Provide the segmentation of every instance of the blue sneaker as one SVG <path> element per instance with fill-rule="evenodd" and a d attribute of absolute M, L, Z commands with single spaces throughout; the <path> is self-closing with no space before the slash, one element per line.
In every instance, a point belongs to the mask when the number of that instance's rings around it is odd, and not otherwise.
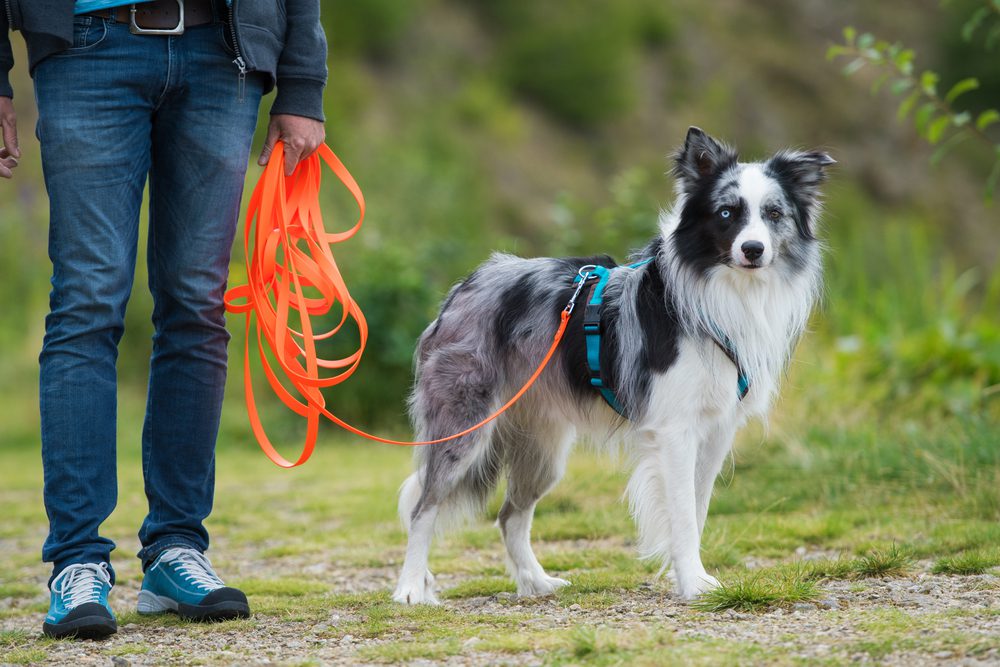
<path fill-rule="evenodd" d="M 76 637 L 84 639 L 102 639 L 117 632 L 117 622 L 108 603 L 108 595 L 112 586 L 107 563 L 70 564 L 50 584 L 50 608 L 43 625 L 43 634 L 55 638 Z"/>
<path fill-rule="evenodd" d="M 247 598 L 243 592 L 225 585 L 215 572 L 206 556 L 199 551 L 189 548 L 171 548 L 164 551 L 146 571 L 138 598 L 138 613 L 143 614 L 158 614 L 171 611 L 188 620 L 213 621 L 249 617 L 250 613 Z"/>

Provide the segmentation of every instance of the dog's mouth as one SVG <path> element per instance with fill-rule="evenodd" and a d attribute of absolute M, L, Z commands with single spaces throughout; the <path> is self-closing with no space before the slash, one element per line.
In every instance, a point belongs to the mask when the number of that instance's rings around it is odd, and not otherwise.
<path fill-rule="evenodd" d="M 766 264 L 759 260 L 755 260 L 751 262 L 739 261 L 731 261 L 727 264 L 732 268 L 737 269 L 741 269 L 749 271 L 754 271 L 766 268 L 770 264 Z"/>

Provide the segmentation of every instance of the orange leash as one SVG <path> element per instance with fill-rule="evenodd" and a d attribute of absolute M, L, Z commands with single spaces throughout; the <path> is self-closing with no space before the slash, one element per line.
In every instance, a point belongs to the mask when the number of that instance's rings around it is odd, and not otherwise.
<path fill-rule="evenodd" d="M 227 290 L 224 301 L 227 311 L 246 315 L 246 338 L 244 354 L 245 398 L 252 431 L 266 456 L 279 467 L 290 468 L 306 463 L 315 448 L 320 415 L 356 435 L 378 442 L 403 446 L 431 445 L 462 437 L 490 423 L 516 403 L 540 376 L 554 354 L 567 327 L 582 281 L 562 314 L 551 347 L 524 386 L 500 408 L 480 422 L 454 435 L 429 441 L 401 441 L 374 436 L 345 422 L 328 410 L 320 388 L 338 385 L 356 372 L 368 339 L 368 326 L 363 314 L 352 298 L 336 264 L 330 245 L 350 239 L 360 228 L 365 215 L 365 201 L 359 186 L 335 154 L 324 144 L 314 154 L 300 162 L 291 177 L 284 177 L 283 143 L 278 142 L 250 198 L 244 237 L 247 283 Z M 271 388 L 286 407 L 308 420 L 303 451 L 294 463 L 279 455 L 267 436 L 260 417 L 253 389 L 250 360 L 252 331 L 256 334 L 258 356 Z M 326 164 L 354 198 L 361 214 L 352 228 L 338 233 L 329 233 L 324 229 L 319 203 L 322 163 Z M 355 322 L 361 339 L 355 352 L 338 359 L 324 359 L 317 354 L 317 342 L 336 335 L 349 319 Z M 326 315 L 339 304 L 341 311 L 339 322 L 327 331 L 315 332 L 312 318 Z M 280 371 L 290 388 L 278 377 Z M 268 350 L 276 365 L 269 362 Z"/>

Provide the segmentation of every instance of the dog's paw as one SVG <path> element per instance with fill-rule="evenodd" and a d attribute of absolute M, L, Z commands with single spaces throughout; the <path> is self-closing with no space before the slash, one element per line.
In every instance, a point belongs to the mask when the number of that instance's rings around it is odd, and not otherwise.
<path fill-rule="evenodd" d="M 435 594 L 435 585 L 434 578 L 430 571 L 426 571 L 425 575 L 420 579 L 413 581 L 409 581 L 401 579 L 393 595 L 393 600 L 399 603 L 409 605 L 423 604 L 434 605 L 439 605 L 440 603 Z"/>
<path fill-rule="evenodd" d="M 516 577 L 517 591 L 518 596 L 525 597 L 545 596 L 554 594 L 559 589 L 570 585 L 569 581 L 541 573 Z"/>
<path fill-rule="evenodd" d="M 685 601 L 691 601 L 703 594 L 718 588 L 720 584 L 716 578 L 706 573 L 702 573 L 683 582 L 679 582 L 677 589 L 679 597 Z"/>

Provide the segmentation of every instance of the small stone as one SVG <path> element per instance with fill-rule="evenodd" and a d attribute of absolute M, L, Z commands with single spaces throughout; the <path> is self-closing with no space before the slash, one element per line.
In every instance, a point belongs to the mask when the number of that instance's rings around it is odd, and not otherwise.
<path fill-rule="evenodd" d="M 807 549 L 803 546 L 799 546 L 801 547 L 796 548 L 795 553 L 798 556 L 805 556 L 807 552 Z"/>
<path fill-rule="evenodd" d="M 126 659 L 120 656 L 114 656 L 112 659 L 112 663 L 113 667 L 130 667 L 131 663 Z"/>
<path fill-rule="evenodd" d="M 579 611 L 583 608 L 578 604 L 574 604 L 570 606 L 567 608 L 571 611 Z"/>
<path fill-rule="evenodd" d="M 952 651 L 941 651 L 934 653 L 934 657 L 938 659 L 946 659 L 952 657 Z"/>
<path fill-rule="evenodd" d="M 463 642 L 463 647 L 467 649 L 472 648 L 482 641 L 479 637 L 474 636 L 469 638 Z"/>
<path fill-rule="evenodd" d="M 341 644 L 351 644 L 354 642 L 354 638 L 352 634 L 348 634 L 341 638 Z"/>
<path fill-rule="evenodd" d="M 803 602 L 799 602 L 793 604 L 791 608 L 793 612 L 805 612 L 812 611 L 816 609 L 815 605 L 808 603 Z"/>
<path fill-rule="evenodd" d="M 826 598 L 819 601 L 818 605 L 820 609 L 829 610 L 835 610 L 840 608 L 839 601 L 835 598 Z"/>

